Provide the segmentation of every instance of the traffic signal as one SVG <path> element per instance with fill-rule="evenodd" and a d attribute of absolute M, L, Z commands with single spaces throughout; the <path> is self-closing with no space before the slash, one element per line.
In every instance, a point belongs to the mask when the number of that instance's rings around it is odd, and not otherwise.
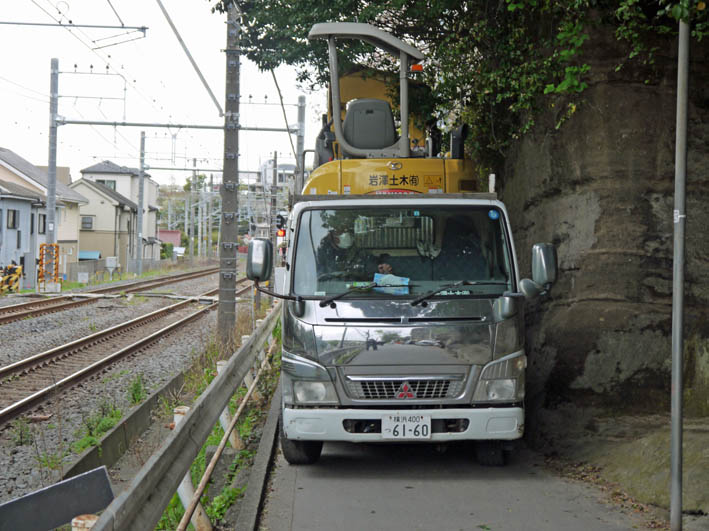
<path fill-rule="evenodd" d="M 278 229 L 277 232 L 277 236 L 280 237 L 285 237 L 286 233 L 286 230 L 284 229 Z"/>
<path fill-rule="evenodd" d="M 286 219 L 283 215 L 279 214 L 276 217 L 276 225 L 277 229 L 282 229 L 285 227 L 286 223 Z"/>

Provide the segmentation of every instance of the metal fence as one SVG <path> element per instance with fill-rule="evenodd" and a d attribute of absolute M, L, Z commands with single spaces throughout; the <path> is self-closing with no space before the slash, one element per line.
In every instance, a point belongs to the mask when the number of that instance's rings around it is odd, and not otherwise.
<path fill-rule="evenodd" d="M 67 281 L 75 282 L 79 281 L 79 273 L 86 273 L 90 282 L 94 282 L 100 279 L 102 282 L 104 273 L 107 281 L 110 275 L 106 269 L 106 259 L 100 259 L 98 260 L 84 260 L 77 262 L 67 264 Z"/>
<path fill-rule="evenodd" d="M 99 531 L 134 529 L 154 529 L 181 482 L 231 398 L 250 372 L 277 324 L 281 306 L 280 301 L 250 337 L 229 359 L 225 367 L 196 401 L 182 420 L 165 440 L 160 450 L 151 456 L 132 481 L 130 486 L 117 497 L 102 514 L 99 520 L 92 529 Z"/>

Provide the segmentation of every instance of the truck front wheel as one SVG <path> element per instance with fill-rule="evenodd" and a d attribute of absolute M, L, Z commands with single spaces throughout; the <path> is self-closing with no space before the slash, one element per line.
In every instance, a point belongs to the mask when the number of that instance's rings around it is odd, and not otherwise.
<path fill-rule="evenodd" d="M 503 441 L 497 440 L 485 440 L 476 442 L 476 457 L 479 464 L 483 466 L 504 466 L 506 463 L 506 456 L 503 445 Z"/>
<path fill-rule="evenodd" d="M 279 421 L 280 431 L 280 446 L 285 459 L 290 464 L 295 465 L 312 464 L 318 461 L 321 454 L 323 443 L 322 441 L 302 441 L 287 439 L 284 432 L 282 415 Z"/>

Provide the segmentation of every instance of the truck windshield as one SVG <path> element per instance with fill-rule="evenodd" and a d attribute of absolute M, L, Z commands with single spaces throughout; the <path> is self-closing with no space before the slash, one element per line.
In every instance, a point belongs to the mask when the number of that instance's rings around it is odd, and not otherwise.
<path fill-rule="evenodd" d="M 499 295 L 512 288 L 511 260 L 502 211 L 491 206 L 396 208 L 380 207 L 305 210 L 301 215 L 296 236 L 292 290 L 294 295 L 326 297 L 359 287 L 368 287 L 348 298 L 403 297 L 419 296 L 458 281 L 496 281 L 484 283 L 458 286 L 453 289 L 441 291 L 437 296 Z"/>

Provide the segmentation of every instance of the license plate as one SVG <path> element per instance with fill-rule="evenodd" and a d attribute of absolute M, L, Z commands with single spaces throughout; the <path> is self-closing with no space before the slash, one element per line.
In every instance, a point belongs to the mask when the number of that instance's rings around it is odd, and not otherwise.
<path fill-rule="evenodd" d="M 431 435 L 431 419 L 430 415 L 426 415 L 403 413 L 395 413 L 397 414 L 384 415 L 382 418 L 381 434 L 383 439 L 405 439 L 409 440 L 426 439 L 430 439 Z"/>

